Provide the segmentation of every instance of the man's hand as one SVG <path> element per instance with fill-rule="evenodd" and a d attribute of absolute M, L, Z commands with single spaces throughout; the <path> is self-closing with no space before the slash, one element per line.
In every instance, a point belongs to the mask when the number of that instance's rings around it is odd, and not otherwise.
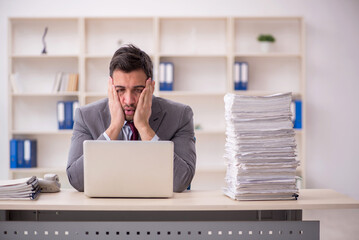
<path fill-rule="evenodd" d="M 154 91 L 155 82 L 150 79 L 152 78 L 150 78 L 146 80 L 146 86 L 144 90 L 142 92 L 139 99 L 134 116 L 134 124 L 138 131 L 141 137 L 141 139 L 145 141 L 150 140 L 155 136 L 155 133 L 151 128 L 149 124 L 149 119 L 151 115 L 152 97 L 152 95 Z"/>
<path fill-rule="evenodd" d="M 109 76 L 108 85 L 108 91 L 109 107 L 111 118 L 111 123 L 109 127 L 106 131 L 106 133 L 110 138 L 112 140 L 116 140 L 123 126 L 125 118 L 124 114 L 117 92 L 113 83 L 113 79 Z"/>

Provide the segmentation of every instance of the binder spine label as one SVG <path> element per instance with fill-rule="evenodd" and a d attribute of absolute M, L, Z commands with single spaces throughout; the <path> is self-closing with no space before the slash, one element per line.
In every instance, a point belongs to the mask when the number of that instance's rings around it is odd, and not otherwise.
<path fill-rule="evenodd" d="M 58 124 L 58 128 L 61 129 L 65 129 L 65 103 L 63 101 L 59 101 L 61 102 L 58 102 L 57 107 L 57 112 Z"/>
<path fill-rule="evenodd" d="M 234 90 L 247 90 L 248 78 L 248 63 L 246 62 L 235 62 L 234 65 Z"/>
<path fill-rule="evenodd" d="M 166 69 L 165 67 L 165 63 L 160 63 L 160 75 L 159 73 L 160 77 L 159 75 L 160 89 L 161 91 L 165 90 L 165 86 L 166 80 L 165 81 L 166 72 L 165 74 Z"/>
<path fill-rule="evenodd" d="M 244 84 L 246 84 L 248 81 L 248 63 L 242 62 L 241 65 L 241 79 Z"/>
<path fill-rule="evenodd" d="M 25 140 L 24 143 L 24 167 L 31 167 L 31 144 L 30 140 Z"/>
<path fill-rule="evenodd" d="M 161 62 L 160 65 L 160 91 L 171 91 L 173 90 L 174 72 L 174 64 L 171 62 Z"/>

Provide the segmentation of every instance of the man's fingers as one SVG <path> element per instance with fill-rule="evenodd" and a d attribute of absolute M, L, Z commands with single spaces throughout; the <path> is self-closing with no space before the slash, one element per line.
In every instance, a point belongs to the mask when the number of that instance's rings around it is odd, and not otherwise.
<path fill-rule="evenodd" d="M 149 78 L 146 82 L 146 89 L 145 87 L 143 94 L 144 96 L 143 100 L 143 104 L 144 106 L 149 105 L 149 101 L 151 100 L 152 89 L 151 78 Z"/>
<path fill-rule="evenodd" d="M 153 94 L 155 87 L 155 80 L 154 82 L 151 78 L 151 85 L 152 89 L 151 87 L 151 93 Z"/>
<path fill-rule="evenodd" d="M 118 94 L 115 87 L 113 83 L 113 80 L 111 84 L 112 89 L 112 93 L 113 101 L 114 103 L 118 103 L 120 102 L 119 99 Z"/>
<path fill-rule="evenodd" d="M 109 101 L 112 101 L 112 86 L 111 81 L 112 83 L 111 77 L 109 77 L 108 82 L 108 95 Z"/>
<path fill-rule="evenodd" d="M 144 106 L 146 98 L 147 86 L 147 84 L 145 90 L 144 88 L 139 98 L 138 105 L 138 106 L 140 105 L 141 107 Z"/>
<path fill-rule="evenodd" d="M 118 97 L 117 92 L 114 85 L 112 85 L 112 90 L 113 100 L 114 102 L 118 102 L 119 101 Z"/>

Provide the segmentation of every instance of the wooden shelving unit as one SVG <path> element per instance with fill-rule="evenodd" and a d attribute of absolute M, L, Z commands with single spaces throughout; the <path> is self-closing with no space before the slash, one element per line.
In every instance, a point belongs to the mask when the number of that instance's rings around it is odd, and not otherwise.
<path fill-rule="evenodd" d="M 228 92 L 247 95 L 266 95 L 281 92 L 293 92 L 294 99 L 301 99 L 303 103 L 303 129 L 296 131 L 299 157 L 301 161 L 299 175 L 303 177 L 305 187 L 305 112 L 306 108 L 305 87 L 305 31 L 304 20 L 300 17 L 178 17 L 108 18 L 102 17 L 90 18 L 10 18 L 8 23 L 9 33 L 8 50 L 9 74 L 16 73 L 23 92 L 13 93 L 9 88 L 9 139 L 24 137 L 38 139 L 38 167 L 34 169 L 10 169 L 10 177 L 16 177 L 28 174 L 40 175 L 49 171 L 62 172 L 66 182 L 65 169 L 72 131 L 57 131 L 56 102 L 62 100 L 78 100 L 82 106 L 107 96 L 107 81 L 109 73 L 108 67 L 113 53 L 124 43 L 133 43 L 148 53 L 154 62 L 154 79 L 156 83 L 155 95 L 190 105 L 194 112 L 194 122 L 199 129 L 195 131 L 197 140 L 197 171 L 225 171 L 223 157 L 225 138 L 224 106 L 223 97 Z M 51 93 L 51 87 L 58 71 L 79 73 L 79 92 Z M 234 91 L 233 82 L 233 65 L 235 61 L 245 61 L 249 63 L 249 82 L 247 91 Z M 174 91 L 168 92 L 159 90 L 158 74 L 160 61 L 170 61 L 174 63 Z M 256 37 L 261 33 L 272 33 L 277 40 L 270 53 L 261 53 Z M 45 27 L 49 27 L 46 39 L 48 55 L 40 55 L 43 47 L 41 40 Z"/>

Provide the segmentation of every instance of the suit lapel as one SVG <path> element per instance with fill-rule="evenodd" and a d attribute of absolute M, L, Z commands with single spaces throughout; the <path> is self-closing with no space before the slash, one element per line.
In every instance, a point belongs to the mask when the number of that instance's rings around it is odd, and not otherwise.
<path fill-rule="evenodd" d="M 103 127 L 103 129 L 104 127 L 103 132 L 107 130 L 106 129 L 110 126 L 111 121 L 111 117 L 108 104 L 108 100 L 107 103 L 105 106 L 105 108 L 100 111 L 99 112 L 100 118 L 102 122 Z"/>

